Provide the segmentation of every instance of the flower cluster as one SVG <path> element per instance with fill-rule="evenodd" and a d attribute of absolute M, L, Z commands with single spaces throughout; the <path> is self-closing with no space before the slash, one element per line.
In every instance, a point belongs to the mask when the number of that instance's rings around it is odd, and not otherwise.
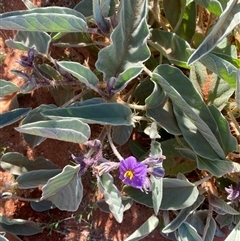
<path fill-rule="evenodd" d="M 138 162 L 136 158 L 132 156 L 126 158 L 119 162 L 114 162 L 106 160 L 102 156 L 102 146 L 99 140 L 89 141 L 84 144 L 92 149 L 88 154 L 83 155 L 79 157 L 72 155 L 73 160 L 80 164 L 79 176 L 82 176 L 91 166 L 94 175 L 100 176 L 113 170 L 119 169 L 120 173 L 119 177 L 123 182 L 124 184 L 129 185 L 135 188 L 141 189 L 141 190 L 146 192 L 152 190 L 152 182 L 150 177 L 152 176 L 156 178 L 162 178 L 165 173 L 162 167 L 162 162 L 165 158 L 165 156 L 156 157 L 154 156 L 150 156 L 141 162 Z"/>

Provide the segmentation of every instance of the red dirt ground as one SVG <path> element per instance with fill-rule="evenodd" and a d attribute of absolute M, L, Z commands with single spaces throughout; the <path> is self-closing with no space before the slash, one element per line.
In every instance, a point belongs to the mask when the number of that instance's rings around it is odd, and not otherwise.
<path fill-rule="evenodd" d="M 148 217 L 152 215 L 151 211 L 140 205 L 134 204 L 130 210 L 126 211 L 122 225 L 117 223 L 112 216 L 92 207 L 94 202 L 97 198 L 94 189 L 94 180 L 91 184 L 91 173 L 83 181 L 85 190 L 83 201 L 76 212 L 68 212 L 55 209 L 47 212 L 36 212 L 32 210 L 28 202 L 10 199 L 1 201 L 0 212 L 8 217 L 19 218 L 46 223 L 47 228 L 42 233 L 32 236 L 19 237 L 25 241 L 46 241 L 50 240 L 71 241 L 97 240 L 100 241 L 122 241 L 140 226 Z M 16 123 L 0 130 L 0 147 L 7 147 L 6 152 L 19 152 L 33 160 L 38 156 L 42 156 L 52 161 L 62 168 L 71 162 L 71 153 L 76 155 L 81 152 L 80 145 L 48 139 L 34 149 L 30 148 L 24 141 L 20 133 L 14 130 L 20 123 Z M 19 65 L 15 62 L 23 52 L 8 48 L 3 41 L 14 36 L 11 31 L 0 31 L 0 52 L 5 55 L 4 60 L 0 68 L 1 78 L 21 85 L 21 80 L 8 71 L 11 69 L 19 69 Z M 54 100 L 48 91 L 44 89 L 40 89 L 28 95 L 19 96 L 18 100 L 20 107 L 30 107 L 34 108 L 43 103 L 48 104 L 54 103 Z M 26 9 L 22 1 L 10 0 L 0 0 L 1 11 L 6 12 L 15 10 Z M 12 176 L 0 168 L 0 190 L 7 182 L 11 181 Z M 36 189 L 18 192 L 19 196 L 31 198 L 40 196 L 40 191 Z M 141 240 L 146 241 L 154 240 L 167 241 L 159 233 L 156 229 L 152 234 Z M 0 111 L 5 112 L 9 107 L 9 101 L 0 101 Z M 64 6 L 71 1 L 62 0 L 58 1 L 48 1 L 48 2 L 58 6 Z M 32 2 L 38 6 L 43 6 L 47 1 L 34 1 Z M 18 240 L 16 237 L 8 236 L 11 241 Z M 125 147 L 124 151 L 127 157 L 129 155 L 129 151 Z M 57 228 L 50 228 L 58 222 L 60 222 Z M 100 127 L 96 126 L 93 128 L 97 133 Z M 224 240 L 216 238 L 216 241 Z M 81 215 L 83 217 L 80 222 Z"/>

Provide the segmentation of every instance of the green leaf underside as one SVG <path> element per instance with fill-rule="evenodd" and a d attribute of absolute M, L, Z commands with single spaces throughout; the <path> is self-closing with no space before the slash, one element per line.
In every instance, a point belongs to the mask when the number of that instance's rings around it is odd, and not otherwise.
<path fill-rule="evenodd" d="M 56 121 L 54 120 L 44 121 L 40 121 L 23 125 L 14 129 L 20 132 L 44 137 L 49 138 L 65 141 L 76 143 L 83 143 L 87 141 L 89 139 L 90 135 L 90 128 L 87 124 L 82 122 L 82 121 L 74 119 L 75 120 L 60 120 Z"/>
<path fill-rule="evenodd" d="M 15 11 L 10 12 L 6 13 L 0 15 L 1 19 L 1 28 L 4 29 L 14 30 L 31 31 L 59 32 L 76 32 L 87 31 L 87 27 L 84 16 L 80 13 L 74 10 L 67 8 L 61 7 L 49 7 L 47 8 L 36 8 L 31 10 Z"/>
<path fill-rule="evenodd" d="M 133 1 L 121 1 L 120 17 L 119 24 L 114 30 L 111 35 L 112 44 L 99 52 L 99 56 L 96 65 L 97 69 L 104 73 L 104 80 L 108 81 L 112 77 L 117 77 L 121 73 L 131 67 L 142 67 L 142 62 L 146 60 L 150 57 L 150 52 L 147 46 L 146 41 L 149 33 L 146 21 L 147 9 L 147 0 L 137 0 Z"/>
<path fill-rule="evenodd" d="M 47 183 L 42 187 L 42 195 L 41 200 L 50 200 L 55 206 L 61 210 L 72 211 L 76 211 L 78 208 L 81 202 L 83 195 L 83 188 L 82 184 L 81 179 L 78 175 L 78 173 L 80 169 L 80 165 L 74 166 L 66 165 L 68 166 L 65 166 L 61 173 L 49 179 Z"/>
<path fill-rule="evenodd" d="M 131 109 L 127 107 L 117 103 L 98 103 L 100 104 L 96 104 L 92 105 L 90 104 L 86 106 L 72 107 L 65 108 L 59 109 L 55 109 L 47 111 L 42 112 L 43 114 L 44 115 L 49 117 L 53 119 L 56 118 L 79 118 L 88 123 L 97 124 L 101 124 L 105 125 L 108 124 L 115 126 L 121 125 L 125 125 L 129 126 L 133 124 L 133 122 L 131 118 L 132 114 L 132 113 Z"/>

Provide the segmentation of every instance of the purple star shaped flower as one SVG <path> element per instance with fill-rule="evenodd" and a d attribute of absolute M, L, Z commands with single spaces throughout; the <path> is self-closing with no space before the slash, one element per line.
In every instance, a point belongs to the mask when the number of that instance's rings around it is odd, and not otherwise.
<path fill-rule="evenodd" d="M 121 161 L 120 164 L 119 171 L 120 169 L 120 174 L 119 178 L 126 184 L 136 188 L 142 189 L 144 185 L 146 179 L 147 171 L 147 165 L 143 164 L 138 162 L 135 157 L 131 156 Z"/>

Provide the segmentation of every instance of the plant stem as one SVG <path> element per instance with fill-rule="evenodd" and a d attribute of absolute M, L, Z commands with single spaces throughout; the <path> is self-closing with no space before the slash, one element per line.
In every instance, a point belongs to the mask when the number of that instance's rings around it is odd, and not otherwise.
<path fill-rule="evenodd" d="M 114 144 L 112 140 L 111 133 L 111 128 L 108 129 L 108 135 L 107 133 L 109 143 L 113 152 L 118 159 L 120 161 L 124 159 L 120 154 Z"/>
<path fill-rule="evenodd" d="M 119 101 L 118 102 L 131 108 L 131 109 L 140 110 L 146 110 L 146 105 L 142 105 L 134 104 L 127 103 L 121 100 Z"/>

